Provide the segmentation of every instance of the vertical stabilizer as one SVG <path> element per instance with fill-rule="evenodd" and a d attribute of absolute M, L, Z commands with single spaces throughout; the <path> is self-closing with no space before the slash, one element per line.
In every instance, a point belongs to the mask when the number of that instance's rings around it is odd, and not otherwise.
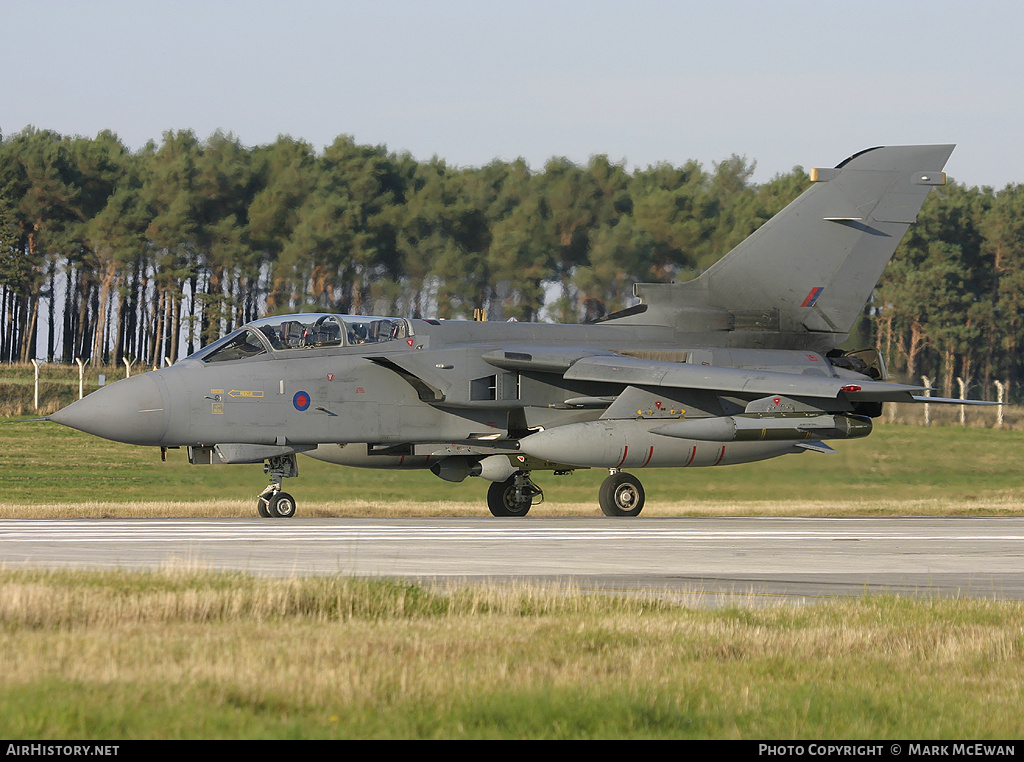
<path fill-rule="evenodd" d="M 812 186 L 695 280 L 678 284 L 636 284 L 635 292 L 649 308 L 632 322 L 653 322 L 684 328 L 687 312 L 725 316 L 715 322 L 727 330 L 740 325 L 728 316 L 749 316 L 765 316 L 759 325 L 782 333 L 832 334 L 839 344 L 853 325 L 907 229 L 915 219 L 931 188 L 945 183 L 943 169 L 954 145 L 875 147 L 852 156 L 834 168 L 811 170 Z"/>

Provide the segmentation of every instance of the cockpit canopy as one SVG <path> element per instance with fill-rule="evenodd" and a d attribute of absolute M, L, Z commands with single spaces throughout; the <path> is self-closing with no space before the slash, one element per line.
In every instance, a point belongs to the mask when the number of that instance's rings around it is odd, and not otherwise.
<path fill-rule="evenodd" d="M 304 350 L 327 347 L 341 347 L 373 344 L 406 338 L 412 335 L 411 327 L 405 319 L 396 318 L 309 313 L 269 317 L 249 323 L 197 353 L 194 357 L 208 363 L 242 359 L 273 351 Z"/>

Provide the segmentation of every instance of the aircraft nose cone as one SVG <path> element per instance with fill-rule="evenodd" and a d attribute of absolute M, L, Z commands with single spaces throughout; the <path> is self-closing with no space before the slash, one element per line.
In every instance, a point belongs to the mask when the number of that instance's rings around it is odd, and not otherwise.
<path fill-rule="evenodd" d="M 93 435 L 120 442 L 142 445 L 159 445 L 167 427 L 166 404 L 159 385 L 147 373 L 119 381 L 96 391 L 51 415 L 50 420 Z"/>

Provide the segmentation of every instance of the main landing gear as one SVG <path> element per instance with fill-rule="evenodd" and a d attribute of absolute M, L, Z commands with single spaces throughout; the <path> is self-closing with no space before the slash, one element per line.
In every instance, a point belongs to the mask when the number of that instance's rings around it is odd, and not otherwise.
<path fill-rule="evenodd" d="M 264 465 L 264 472 L 270 475 L 271 483 L 259 495 L 257 501 L 257 510 L 259 515 L 264 518 L 290 518 L 294 516 L 296 511 L 296 503 L 294 499 L 289 493 L 282 491 L 281 486 L 283 478 L 298 476 L 298 470 L 295 455 L 271 457 Z"/>
<path fill-rule="evenodd" d="M 519 517 L 526 516 L 538 497 L 543 500 L 542 490 L 532 481 L 528 472 L 519 471 L 505 481 L 492 483 L 488 490 L 487 500 L 490 513 L 497 517 Z M 602 484 L 599 493 L 599 504 L 604 515 L 612 517 L 633 517 L 639 515 L 645 503 L 645 493 L 642 485 L 638 478 L 628 473 L 612 469 L 610 474 Z"/>
<path fill-rule="evenodd" d="M 633 475 L 622 471 L 612 470 L 610 474 L 602 484 L 599 494 L 599 501 L 602 511 L 606 516 L 615 517 L 631 517 L 639 515 L 645 502 L 645 493 L 641 482 Z"/>
<path fill-rule="evenodd" d="M 505 481 L 492 483 L 488 489 L 487 502 L 491 514 L 497 517 L 525 517 L 532 507 L 543 500 L 543 492 L 532 480 L 529 471 L 517 471 Z M 271 482 L 259 495 L 257 501 L 257 513 L 263 518 L 290 518 L 296 514 L 296 500 L 281 488 L 283 478 L 298 476 L 296 457 L 292 454 L 268 459 L 264 465 L 264 472 L 270 475 Z M 645 503 L 645 492 L 639 479 L 631 474 L 610 468 L 610 474 L 601 485 L 599 493 L 599 503 L 603 514 L 612 517 L 633 517 L 639 515 Z"/>
<path fill-rule="evenodd" d="M 519 471 L 504 481 L 492 483 L 488 490 L 487 499 L 489 509 L 492 515 L 499 517 L 521 517 L 527 515 L 536 498 L 543 500 L 543 492 L 530 478 L 529 472 Z"/>

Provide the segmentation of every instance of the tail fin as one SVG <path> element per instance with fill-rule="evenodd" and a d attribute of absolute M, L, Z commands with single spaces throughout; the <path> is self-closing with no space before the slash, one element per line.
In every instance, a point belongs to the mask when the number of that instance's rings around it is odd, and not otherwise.
<path fill-rule="evenodd" d="M 646 314 L 626 319 L 630 322 L 669 325 L 686 331 L 687 314 L 705 316 L 704 327 L 728 330 L 768 330 L 793 334 L 815 334 L 834 346 L 845 339 L 910 224 L 914 221 L 931 187 L 945 183 L 943 169 L 954 145 L 876 147 L 853 155 L 833 169 L 811 170 L 813 186 L 693 281 L 676 284 L 635 284 L 634 291 L 647 306 Z"/>

